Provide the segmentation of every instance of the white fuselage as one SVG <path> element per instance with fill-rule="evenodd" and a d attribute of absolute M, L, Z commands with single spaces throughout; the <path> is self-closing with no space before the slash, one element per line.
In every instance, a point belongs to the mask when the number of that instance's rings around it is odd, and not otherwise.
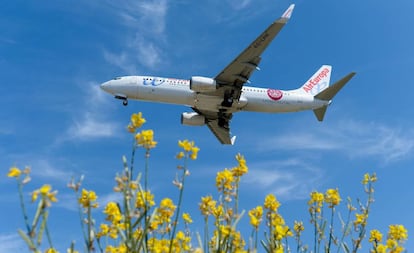
<path fill-rule="evenodd" d="M 190 89 L 190 80 L 144 76 L 126 76 L 116 78 L 101 85 L 102 89 L 120 98 L 165 103 L 184 105 L 201 110 L 218 111 L 224 108 L 221 105 L 223 98 L 219 96 L 196 92 Z M 239 100 L 234 102 L 232 108 L 225 107 L 228 113 L 232 113 L 240 111 L 265 112 L 273 113 L 288 112 L 292 112 L 304 110 L 312 110 L 329 104 L 331 102 L 316 99 L 311 95 L 300 92 L 300 89 L 286 91 L 263 88 L 244 86 Z"/>

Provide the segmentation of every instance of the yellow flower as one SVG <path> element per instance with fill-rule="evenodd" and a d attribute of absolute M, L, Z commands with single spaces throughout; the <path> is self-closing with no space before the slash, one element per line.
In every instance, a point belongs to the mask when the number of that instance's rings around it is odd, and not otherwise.
<path fill-rule="evenodd" d="M 304 232 L 304 227 L 303 222 L 294 221 L 294 230 L 297 235 L 300 235 L 303 230 Z"/>
<path fill-rule="evenodd" d="M 157 210 L 160 220 L 167 223 L 170 222 L 171 218 L 174 214 L 176 207 L 173 202 L 170 198 L 165 198 L 161 200 L 159 208 Z"/>
<path fill-rule="evenodd" d="M 224 189 L 228 190 L 232 190 L 233 187 L 232 184 L 234 181 L 233 175 L 232 172 L 227 169 L 224 170 L 219 172 L 218 171 L 216 178 L 216 185 L 219 191 L 223 190 Z"/>
<path fill-rule="evenodd" d="M 178 231 L 176 237 L 176 242 L 177 242 L 180 244 L 176 246 L 179 246 L 180 252 L 186 252 L 190 250 L 191 248 L 190 244 L 191 240 L 191 238 L 187 236 L 184 235 L 186 234 L 182 231 Z"/>
<path fill-rule="evenodd" d="M 205 196 L 207 197 L 202 197 L 201 202 L 199 205 L 199 206 L 201 213 L 205 216 L 211 215 L 213 210 L 214 210 L 216 205 L 216 201 L 214 200 L 213 200 L 212 196 Z"/>
<path fill-rule="evenodd" d="M 184 152 L 180 152 L 177 156 L 177 159 L 181 159 L 182 158 L 187 154 L 188 154 L 190 159 L 194 160 L 197 159 L 197 156 L 200 149 L 197 147 L 195 145 L 194 141 L 189 141 L 186 139 L 187 140 L 179 141 L 178 142 L 178 146 L 182 148 L 183 148 Z"/>
<path fill-rule="evenodd" d="M 154 195 L 149 191 L 141 191 L 143 192 L 138 192 L 136 198 L 136 203 L 135 201 L 136 208 L 144 208 L 146 204 L 149 207 L 151 207 L 155 205 L 154 199 Z"/>
<path fill-rule="evenodd" d="M 109 232 L 110 229 L 108 225 L 103 223 L 100 226 L 100 230 L 97 234 L 97 238 L 101 238 L 102 236 L 106 236 Z"/>
<path fill-rule="evenodd" d="M 407 239 L 408 238 L 407 229 L 402 225 L 390 225 L 389 228 L 388 237 L 395 240 L 399 241 L 403 241 Z"/>
<path fill-rule="evenodd" d="M 311 205 L 315 203 L 319 206 L 322 206 L 324 199 L 324 195 L 321 193 L 315 191 L 310 194 L 311 195 L 311 199 L 309 200 L 308 204 Z"/>
<path fill-rule="evenodd" d="M 45 253 L 59 253 L 56 249 L 52 248 L 47 248 L 49 249 L 45 250 Z"/>
<path fill-rule="evenodd" d="M 187 140 L 181 141 L 178 142 L 179 147 L 183 148 L 185 150 L 183 151 L 190 152 L 194 145 L 194 143 L 192 140 L 191 142 L 186 139 Z"/>
<path fill-rule="evenodd" d="M 237 162 L 238 160 L 238 166 L 234 167 L 232 170 L 233 175 L 237 177 L 237 176 L 239 177 L 247 173 L 248 172 L 248 168 L 246 164 L 246 162 L 244 158 L 241 154 L 237 154 L 236 157 Z"/>
<path fill-rule="evenodd" d="M 388 248 L 392 249 L 398 246 L 398 242 L 396 240 L 392 239 L 387 239 L 386 244 Z"/>
<path fill-rule="evenodd" d="M 185 223 L 190 224 L 193 222 L 191 218 L 190 214 L 186 213 L 184 213 L 183 212 L 182 217 Z"/>
<path fill-rule="evenodd" d="M 281 205 L 280 203 L 273 194 L 269 194 L 265 197 L 264 206 L 265 208 L 273 212 L 276 212 L 280 206 Z"/>
<path fill-rule="evenodd" d="M 89 207 L 96 208 L 98 207 L 98 203 L 94 202 L 97 200 L 97 196 L 95 192 L 93 191 L 87 191 L 86 189 L 82 189 L 82 191 L 81 195 L 78 200 L 79 204 L 83 205 L 82 206 L 82 207 L 87 208 Z"/>
<path fill-rule="evenodd" d="M 130 123 L 127 127 L 128 132 L 131 133 L 135 133 L 136 129 L 137 128 L 134 128 Z"/>
<path fill-rule="evenodd" d="M 371 230 L 370 233 L 369 242 L 373 242 L 378 243 L 382 242 L 382 238 L 383 236 L 381 232 L 377 230 Z"/>
<path fill-rule="evenodd" d="M 341 199 L 339 193 L 340 192 L 336 189 L 328 189 L 325 194 L 325 201 L 328 205 L 329 203 L 329 207 L 332 208 L 340 203 Z"/>
<path fill-rule="evenodd" d="M 195 160 L 197 159 L 197 156 L 200 149 L 199 148 L 194 146 L 194 147 L 191 148 L 191 150 L 190 159 Z"/>
<path fill-rule="evenodd" d="M 370 182 L 376 182 L 377 180 L 376 174 L 374 172 L 371 176 L 369 173 L 365 173 L 367 174 L 364 174 L 364 178 L 362 182 L 362 184 L 366 185 L 367 184 Z"/>
<path fill-rule="evenodd" d="M 135 128 L 139 128 L 146 122 L 145 118 L 142 117 L 142 113 L 140 112 L 138 113 L 132 114 L 131 117 L 131 126 Z"/>
<path fill-rule="evenodd" d="M 52 202 L 57 202 L 57 198 L 56 197 L 57 191 L 55 191 L 51 192 L 52 187 L 50 185 L 46 184 L 39 188 L 39 189 L 32 192 L 32 202 L 36 201 L 38 197 L 39 193 L 45 201 L 47 201 L 48 204 L 50 204 L 49 201 Z"/>
<path fill-rule="evenodd" d="M 370 252 L 381 253 L 386 253 L 387 251 L 387 246 L 382 244 L 378 244 L 374 249 L 375 250 Z"/>
<path fill-rule="evenodd" d="M 115 224 L 120 222 L 122 219 L 122 215 L 119 208 L 117 203 L 113 202 L 109 202 L 106 206 L 103 212 L 103 213 L 107 215 L 106 220 L 110 221 Z"/>
<path fill-rule="evenodd" d="M 248 214 L 250 218 L 250 223 L 255 229 L 259 229 L 258 228 L 262 220 L 263 211 L 263 207 L 261 206 L 257 206 L 257 207 L 250 210 Z"/>
<path fill-rule="evenodd" d="M 312 213 L 319 213 L 321 212 L 321 208 L 323 205 L 324 198 L 324 194 L 316 191 L 312 191 L 310 195 L 310 199 L 308 202 L 309 207 L 310 205 L 309 212 Z"/>
<path fill-rule="evenodd" d="M 363 214 L 355 214 L 356 218 L 356 220 L 354 222 L 354 226 L 356 226 L 360 225 L 365 226 L 367 222 L 368 214 L 367 214 L 361 213 Z"/>
<path fill-rule="evenodd" d="M 170 198 L 165 198 L 161 200 L 160 204 L 160 208 L 167 209 L 175 210 L 176 207 L 173 202 Z"/>
<path fill-rule="evenodd" d="M 236 159 L 238 163 L 238 166 L 234 167 L 232 170 L 233 175 L 236 176 L 241 176 L 247 173 L 248 171 L 248 167 L 247 167 L 245 158 L 240 153 L 236 155 Z"/>
<path fill-rule="evenodd" d="M 156 146 L 157 142 L 153 140 L 153 134 L 154 136 L 153 130 L 142 130 L 141 132 L 136 134 L 135 137 L 136 141 L 139 146 L 143 146 L 144 148 L 149 149 L 153 148 Z"/>
<path fill-rule="evenodd" d="M 273 226 L 284 225 L 285 225 L 285 221 L 282 216 L 278 213 L 271 213 L 270 217 L 268 216 L 271 221 L 271 223 Z"/>
<path fill-rule="evenodd" d="M 214 206 L 212 209 L 212 213 L 216 219 L 217 220 L 219 220 L 222 215 L 223 217 L 224 211 L 224 209 L 222 205 L 217 205 L 219 206 Z"/>
<path fill-rule="evenodd" d="M 182 152 L 180 152 L 176 155 L 176 159 L 180 160 L 181 159 L 185 156 L 184 152 L 180 151 Z"/>
<path fill-rule="evenodd" d="M 13 177 L 17 178 L 20 177 L 21 173 L 22 173 L 21 170 L 16 167 L 11 167 L 9 171 L 7 176 L 9 177 Z"/>
<path fill-rule="evenodd" d="M 280 241 L 281 240 L 286 237 L 291 236 L 293 235 L 288 226 L 282 225 L 276 225 L 274 231 L 273 230 L 275 238 L 275 239 Z"/>

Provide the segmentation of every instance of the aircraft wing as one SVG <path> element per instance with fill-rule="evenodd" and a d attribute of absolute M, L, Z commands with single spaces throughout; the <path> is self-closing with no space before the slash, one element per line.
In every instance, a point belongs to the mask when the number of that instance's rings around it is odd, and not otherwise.
<path fill-rule="evenodd" d="M 230 130 L 229 125 L 232 114 L 228 113 L 219 113 L 205 110 L 201 110 L 194 108 L 192 109 L 199 114 L 204 116 L 205 117 L 207 121 L 206 123 L 209 128 L 212 132 L 222 144 L 231 144 L 231 146 L 234 142 L 234 137 L 232 138 L 230 134 Z"/>
<path fill-rule="evenodd" d="M 231 94 L 233 98 L 237 100 L 240 98 L 242 86 L 248 81 L 253 71 L 257 69 L 261 59 L 261 55 L 271 42 L 285 25 L 290 18 L 294 8 L 294 4 L 291 4 L 281 17 L 276 20 L 261 34 L 239 55 L 216 76 L 215 79 L 217 83 L 222 85 L 218 90 L 222 89 L 223 94 Z"/>
<path fill-rule="evenodd" d="M 231 138 L 230 133 L 228 128 L 221 127 L 219 124 L 218 119 L 207 122 L 207 125 L 209 128 L 217 138 L 222 144 L 233 144 L 233 138 Z"/>
<path fill-rule="evenodd" d="M 230 137 L 230 121 L 233 115 L 225 108 L 230 108 L 234 102 L 239 100 L 240 98 L 243 85 L 248 81 L 253 71 L 257 69 L 261 59 L 261 55 L 291 17 L 292 12 L 294 8 L 294 4 L 291 4 L 281 17 L 276 20 L 263 32 L 243 51 L 228 65 L 214 78 L 219 87 L 216 91 L 210 92 L 200 92 L 207 95 L 216 96 L 223 98 L 222 108 L 217 112 L 193 108 L 193 110 L 206 117 L 206 123 L 210 129 L 222 144 L 234 144 L 235 137 Z"/>

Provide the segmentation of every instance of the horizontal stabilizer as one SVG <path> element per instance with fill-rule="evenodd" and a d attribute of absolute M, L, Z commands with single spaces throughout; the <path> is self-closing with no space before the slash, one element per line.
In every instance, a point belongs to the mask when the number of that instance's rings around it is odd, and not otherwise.
<path fill-rule="evenodd" d="M 313 97 L 320 100 L 329 101 L 333 99 L 333 98 L 345 85 L 345 84 L 357 73 L 353 72 L 343 78 L 316 95 Z M 318 121 L 323 121 L 327 108 L 329 104 L 322 107 L 318 108 L 314 110 L 313 111 Z"/>
<path fill-rule="evenodd" d="M 323 121 L 324 117 L 325 114 L 327 109 L 327 105 L 324 106 L 314 110 L 313 111 L 315 115 L 318 120 L 319 121 Z"/>
<path fill-rule="evenodd" d="M 331 86 L 330 86 L 321 92 L 314 96 L 317 99 L 328 101 L 332 99 L 345 85 L 356 73 L 354 72 L 352 72 Z"/>

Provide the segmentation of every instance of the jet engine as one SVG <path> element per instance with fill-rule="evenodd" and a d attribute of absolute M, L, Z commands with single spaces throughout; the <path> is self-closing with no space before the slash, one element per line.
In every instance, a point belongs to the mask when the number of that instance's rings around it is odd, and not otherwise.
<path fill-rule="evenodd" d="M 190 80 L 190 89 L 197 92 L 202 92 L 215 91 L 217 88 L 217 84 L 215 80 L 211 78 L 198 76 L 192 76 Z"/>
<path fill-rule="evenodd" d="M 205 125 L 206 121 L 205 117 L 195 112 L 183 112 L 181 116 L 181 124 L 185 125 L 194 126 L 200 126 Z"/>

